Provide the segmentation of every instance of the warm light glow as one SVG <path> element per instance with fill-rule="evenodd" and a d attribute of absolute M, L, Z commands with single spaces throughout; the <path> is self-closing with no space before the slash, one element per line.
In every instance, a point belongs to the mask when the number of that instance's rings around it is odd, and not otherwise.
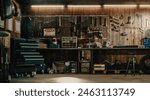
<path fill-rule="evenodd" d="M 91 81 L 80 78 L 72 77 L 57 77 L 55 78 L 51 78 L 47 81 L 49 81 L 57 83 L 89 83 Z"/>
<path fill-rule="evenodd" d="M 68 5 L 68 8 L 100 8 L 102 6 L 100 5 Z"/>
<path fill-rule="evenodd" d="M 138 6 L 136 5 L 104 5 L 104 7 L 108 7 L 119 8 L 136 8 Z"/>
<path fill-rule="evenodd" d="M 140 8 L 150 8 L 150 5 L 139 5 Z"/>
<path fill-rule="evenodd" d="M 64 5 L 31 5 L 31 7 L 36 8 L 44 8 L 48 7 L 55 8 L 64 8 Z"/>

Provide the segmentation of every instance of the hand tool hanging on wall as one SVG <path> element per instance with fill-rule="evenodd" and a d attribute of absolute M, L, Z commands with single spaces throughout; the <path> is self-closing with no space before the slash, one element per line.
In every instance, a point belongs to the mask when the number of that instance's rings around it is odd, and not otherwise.
<path fill-rule="evenodd" d="M 120 20 L 119 19 L 111 16 L 110 17 L 111 30 L 115 32 L 119 32 L 120 30 L 120 25 L 119 27 L 120 22 L 119 24 Z"/>

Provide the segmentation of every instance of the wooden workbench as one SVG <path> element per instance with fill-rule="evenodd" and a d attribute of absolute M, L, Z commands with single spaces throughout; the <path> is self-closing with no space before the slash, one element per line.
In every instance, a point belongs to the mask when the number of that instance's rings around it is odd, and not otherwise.
<path fill-rule="evenodd" d="M 80 63 L 79 58 L 79 52 L 85 50 L 89 50 L 91 52 L 90 69 L 90 73 L 94 72 L 93 71 L 93 64 L 96 63 L 100 62 L 99 59 L 103 59 L 104 56 L 108 56 L 110 59 L 111 57 L 109 56 L 115 55 L 132 55 L 130 54 L 135 55 L 149 55 L 150 53 L 150 48 L 41 48 L 37 50 L 40 51 L 43 56 L 44 56 L 46 64 L 50 64 L 54 61 L 77 61 L 78 65 L 77 68 L 77 72 L 79 72 L 80 74 L 81 71 L 79 63 Z M 116 58 L 112 57 L 115 59 L 118 59 Z M 121 57 L 122 59 L 122 56 Z"/>

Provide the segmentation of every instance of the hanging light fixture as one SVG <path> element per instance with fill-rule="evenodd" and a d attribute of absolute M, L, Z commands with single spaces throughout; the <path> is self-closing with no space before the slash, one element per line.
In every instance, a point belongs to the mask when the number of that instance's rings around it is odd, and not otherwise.
<path fill-rule="evenodd" d="M 100 5 L 69 5 L 66 7 L 71 8 L 100 8 L 102 6 Z"/>
<path fill-rule="evenodd" d="M 139 5 L 139 8 L 150 8 L 150 5 Z"/>
<path fill-rule="evenodd" d="M 106 7 L 111 8 L 111 7 L 114 8 L 136 8 L 138 6 L 136 5 L 103 5 L 103 7 L 108 8 Z"/>
<path fill-rule="evenodd" d="M 46 7 L 55 8 L 64 8 L 64 5 L 31 5 L 32 8 L 48 8 Z"/>

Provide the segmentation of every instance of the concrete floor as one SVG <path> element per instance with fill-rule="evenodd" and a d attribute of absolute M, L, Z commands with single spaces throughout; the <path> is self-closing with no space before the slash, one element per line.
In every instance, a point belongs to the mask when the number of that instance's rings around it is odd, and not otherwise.
<path fill-rule="evenodd" d="M 36 76 L 32 77 L 26 77 L 12 78 L 11 83 L 150 83 L 150 75 L 146 75 L 142 74 L 143 75 L 138 75 L 132 76 L 134 75 L 128 75 L 126 76 L 122 74 L 118 75 L 112 74 L 108 75 L 94 74 L 95 75 L 89 74 L 37 74 Z"/>

